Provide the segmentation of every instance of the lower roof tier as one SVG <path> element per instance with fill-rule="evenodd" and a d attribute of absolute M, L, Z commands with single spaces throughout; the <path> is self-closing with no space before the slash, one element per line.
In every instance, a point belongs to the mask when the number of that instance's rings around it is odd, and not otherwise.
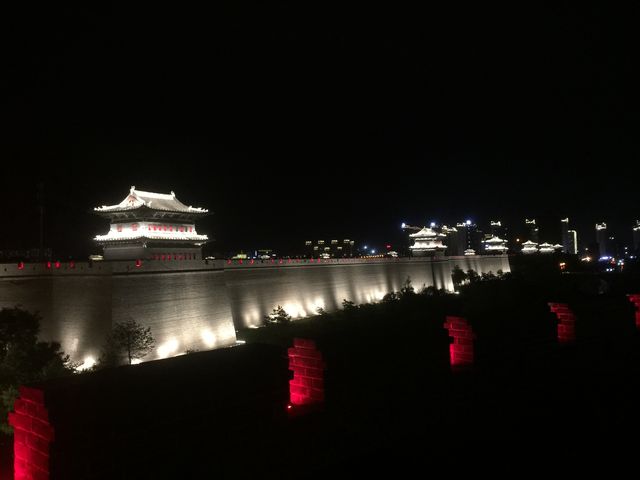
<path fill-rule="evenodd" d="M 130 232 L 117 232 L 111 231 L 105 235 L 97 235 L 94 240 L 99 244 L 131 243 L 164 242 L 176 242 L 200 244 L 204 243 L 208 241 L 208 236 L 185 232 L 177 232 L 173 233 L 161 232 L 141 232 L 138 234 Z"/>

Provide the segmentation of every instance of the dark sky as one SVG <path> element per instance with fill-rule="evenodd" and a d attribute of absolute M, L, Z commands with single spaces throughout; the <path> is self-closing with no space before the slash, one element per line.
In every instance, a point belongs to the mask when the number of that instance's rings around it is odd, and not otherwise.
<path fill-rule="evenodd" d="M 546 236 L 556 242 L 558 219 L 568 214 L 588 238 L 595 222 L 605 220 L 629 233 L 632 220 L 639 217 L 637 164 L 638 152 L 638 12 L 584 2 L 576 7 L 529 5 L 494 9 L 483 2 L 472 8 L 460 4 L 430 9 L 346 7 L 344 2 L 233 2 L 200 10 L 175 4 L 144 9 L 89 6 L 80 9 L 16 7 L 2 14 L 2 197 L 1 248 L 37 246 L 36 184 L 45 182 L 48 244 L 62 254 L 84 255 L 94 249 L 89 238 L 106 230 L 106 224 L 89 213 L 93 206 L 120 202 L 132 184 L 143 190 L 174 191 L 185 203 L 207 207 L 215 212 L 199 229 L 217 238 L 219 250 L 297 244 L 308 238 L 352 237 L 372 244 L 398 240 L 400 223 L 455 222 L 471 217 L 482 225 L 497 217 L 515 225 L 528 215 L 552 226 Z"/>

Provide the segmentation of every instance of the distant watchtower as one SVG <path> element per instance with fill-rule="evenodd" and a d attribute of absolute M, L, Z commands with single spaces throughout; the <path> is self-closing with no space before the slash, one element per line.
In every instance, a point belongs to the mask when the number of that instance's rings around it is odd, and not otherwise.
<path fill-rule="evenodd" d="M 117 205 L 98 207 L 94 209 L 95 213 L 111 221 L 109 233 L 96 236 L 95 241 L 104 248 L 104 260 L 124 260 L 139 259 L 169 261 L 180 260 L 201 260 L 201 245 L 208 241 L 207 235 L 198 235 L 195 228 L 195 221 L 209 214 L 208 210 L 185 205 L 177 199 L 174 193 L 164 194 L 140 191 L 132 186 L 128 196 Z"/>

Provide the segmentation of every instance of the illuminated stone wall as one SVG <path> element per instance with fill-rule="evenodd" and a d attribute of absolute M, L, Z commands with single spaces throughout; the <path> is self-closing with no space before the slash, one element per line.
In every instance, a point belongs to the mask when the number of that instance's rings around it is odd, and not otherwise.
<path fill-rule="evenodd" d="M 85 367 L 90 367 L 99 357 L 101 348 L 113 323 L 133 320 L 150 328 L 156 341 L 156 349 L 149 355 L 148 360 L 178 355 L 188 350 L 205 350 L 234 344 L 236 338 L 222 270 L 201 262 L 184 262 L 178 266 L 164 266 L 154 262 L 144 263 L 140 269 L 132 262 L 97 263 L 90 269 L 86 263 L 75 265 L 71 271 L 66 264 L 59 268 L 37 265 L 34 271 L 29 264 L 19 272 L 14 264 L 7 267 L 7 274 L 13 267 L 13 275 L 0 275 L 0 308 L 20 305 L 30 311 L 38 311 L 42 317 L 40 339 L 48 341 L 59 341 L 64 351 Z M 191 263 L 197 263 L 198 268 L 188 272 L 173 271 Z M 151 273 L 144 272 L 155 263 L 157 268 Z"/>
<path fill-rule="evenodd" d="M 183 353 L 188 350 L 206 350 L 234 344 L 236 340 L 235 329 L 233 324 L 222 271 L 130 275 L 115 275 L 113 279 L 113 301 L 112 313 L 114 322 L 123 322 L 131 319 L 150 327 L 156 341 L 156 358 L 163 358 Z"/>
<path fill-rule="evenodd" d="M 451 271 L 456 265 L 465 270 L 472 268 L 480 273 L 499 270 L 510 271 L 507 256 L 479 256 L 474 257 L 446 257 L 433 261 L 427 258 L 413 259 L 336 259 L 317 261 L 234 262 L 219 260 L 208 262 L 193 260 L 165 262 L 159 261 L 142 261 L 139 267 L 133 262 L 105 262 L 69 264 L 0 264 L 0 308 L 21 305 L 28 310 L 40 312 L 43 317 L 41 339 L 60 341 L 63 350 L 88 368 L 99 357 L 100 349 L 113 322 L 132 320 L 150 327 L 156 340 L 156 350 L 149 356 L 148 360 L 177 355 L 189 350 L 205 350 L 235 344 L 235 329 L 257 325 L 279 304 L 295 318 L 316 314 L 319 307 L 328 311 L 340 309 L 344 299 L 359 304 L 380 301 L 386 293 L 400 290 L 409 276 L 416 291 L 434 284 L 439 288 L 452 289 Z"/>
<path fill-rule="evenodd" d="M 435 283 L 437 287 L 452 290 L 451 272 L 456 265 L 464 270 L 473 269 L 480 273 L 503 271 L 510 272 L 507 256 L 475 256 L 471 257 L 448 257 L 431 262 L 429 258 L 413 259 L 332 260 L 319 264 L 294 263 L 290 265 L 265 263 L 250 265 L 245 262 L 225 265 L 225 278 L 234 321 L 237 328 L 256 326 L 279 304 L 293 317 L 297 318 L 315 314 L 319 307 L 329 312 L 342 308 L 342 301 L 347 300 L 359 304 L 380 301 L 386 293 L 400 290 L 409 276 L 416 292 Z"/>

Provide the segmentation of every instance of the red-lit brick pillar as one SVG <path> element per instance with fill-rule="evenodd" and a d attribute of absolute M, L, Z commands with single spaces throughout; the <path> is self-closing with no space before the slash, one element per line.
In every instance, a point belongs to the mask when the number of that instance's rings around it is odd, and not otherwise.
<path fill-rule="evenodd" d="M 627 296 L 631 302 L 635 305 L 636 309 L 635 316 L 635 321 L 637 329 L 640 330 L 640 294 L 629 294 L 631 295 L 627 295 Z"/>
<path fill-rule="evenodd" d="M 555 314 L 558 319 L 557 334 L 558 341 L 561 343 L 573 343 L 576 339 L 576 318 L 574 313 L 569 308 L 568 304 L 560 303 L 548 303 L 551 312 Z"/>
<path fill-rule="evenodd" d="M 449 347 L 450 355 L 450 362 L 452 367 L 465 367 L 472 366 L 474 362 L 474 346 L 473 342 L 475 338 L 471 327 L 465 319 L 461 317 L 447 316 L 444 326 L 448 331 L 449 336 L 452 337 L 452 342 Z"/>
<path fill-rule="evenodd" d="M 295 338 L 293 348 L 288 348 L 289 365 L 289 369 L 293 371 L 293 378 L 290 382 L 290 401 L 293 406 L 297 406 L 319 404 L 324 402 L 324 371 L 325 365 L 321 353 L 317 348 L 313 340 Z"/>
<path fill-rule="evenodd" d="M 48 411 L 44 403 L 44 392 L 38 389 L 21 386 L 19 390 L 20 395 L 14 404 L 14 412 L 9 412 L 9 424 L 14 428 L 14 480 L 49 480 L 49 467 L 50 443 L 54 438 L 54 430 L 49 421 Z"/>

